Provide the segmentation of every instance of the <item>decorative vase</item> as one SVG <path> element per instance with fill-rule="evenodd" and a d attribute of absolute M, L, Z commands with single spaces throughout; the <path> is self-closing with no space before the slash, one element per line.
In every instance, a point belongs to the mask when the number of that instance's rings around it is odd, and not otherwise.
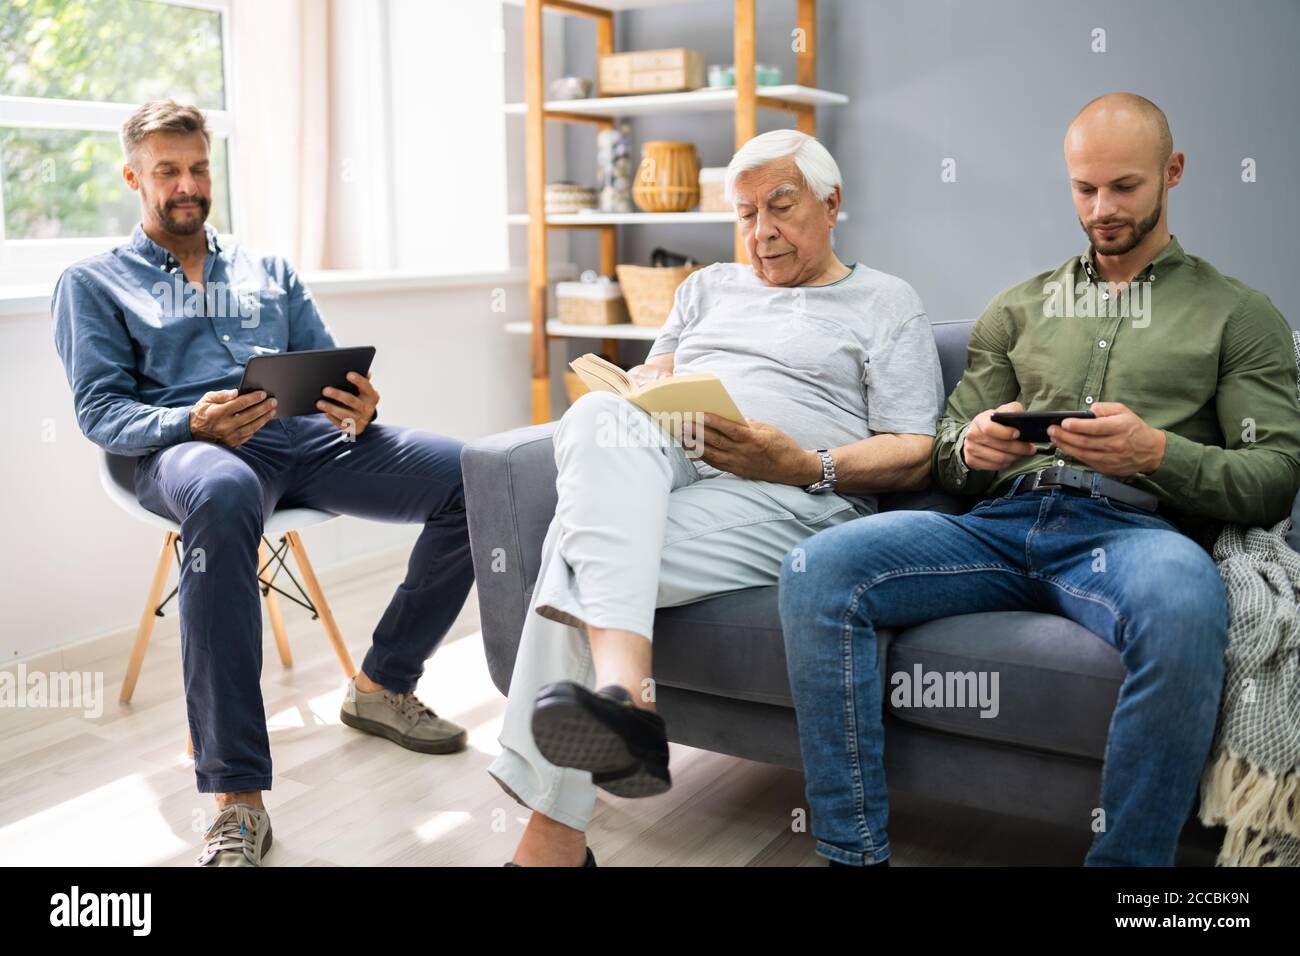
<path fill-rule="evenodd" d="M 643 144 L 641 162 L 632 191 L 635 204 L 645 212 L 683 212 L 693 208 L 699 203 L 699 163 L 694 144 L 687 142 L 653 141 Z"/>
<path fill-rule="evenodd" d="M 628 124 L 601 130 L 597 135 L 597 181 L 599 185 L 599 211 L 611 213 L 625 213 L 634 211 L 631 194 L 632 176 Z"/>

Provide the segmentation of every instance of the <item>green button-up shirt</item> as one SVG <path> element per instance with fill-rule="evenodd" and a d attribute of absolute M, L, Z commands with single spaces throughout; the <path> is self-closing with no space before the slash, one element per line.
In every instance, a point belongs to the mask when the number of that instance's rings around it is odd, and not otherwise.
<path fill-rule="evenodd" d="M 1233 521 L 1249 525 L 1271 525 L 1287 515 L 1300 485 L 1300 401 L 1291 329 L 1268 297 L 1185 252 L 1174 238 L 1126 287 L 1112 288 L 1098 273 L 1091 251 L 997 294 L 976 323 L 969 341 L 965 374 L 949 398 L 933 449 L 931 470 L 945 490 L 984 495 L 1002 494 L 1015 476 L 1055 464 L 1086 467 L 1050 445 L 998 472 L 968 470 L 960 451 L 970 422 L 978 413 L 1018 399 L 1028 411 L 1086 409 L 1098 402 L 1123 402 L 1148 424 L 1167 433 L 1164 460 L 1153 473 L 1128 478 L 1134 486 L 1152 492 L 1192 530 L 1212 521 Z"/>

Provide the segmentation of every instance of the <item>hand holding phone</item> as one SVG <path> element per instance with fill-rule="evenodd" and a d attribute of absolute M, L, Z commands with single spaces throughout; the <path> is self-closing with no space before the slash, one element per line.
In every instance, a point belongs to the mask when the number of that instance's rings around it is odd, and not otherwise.
<path fill-rule="evenodd" d="M 1017 430 L 1019 441 L 1034 443 L 1047 443 L 1051 441 L 1047 431 L 1050 425 L 1059 425 L 1067 418 L 1082 418 L 1091 419 L 1096 416 L 1089 410 L 1040 411 L 1035 412 L 995 410 L 990 417 L 993 422 Z"/>
<path fill-rule="evenodd" d="M 1018 402 L 1010 402 L 993 409 L 983 411 L 976 415 L 968 427 L 961 448 L 962 460 L 969 469 L 983 471 L 999 471 L 1019 459 L 1037 453 L 1033 445 L 1020 440 L 1016 429 L 992 421 L 992 415 L 999 413 L 1024 411 L 1023 406 Z"/>

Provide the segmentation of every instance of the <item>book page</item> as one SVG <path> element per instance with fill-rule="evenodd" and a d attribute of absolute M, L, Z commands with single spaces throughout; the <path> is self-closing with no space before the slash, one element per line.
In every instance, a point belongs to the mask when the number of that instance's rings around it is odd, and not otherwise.
<path fill-rule="evenodd" d="M 570 367 L 579 377 L 588 388 L 597 391 L 607 391 L 626 396 L 632 391 L 632 383 L 623 370 L 593 353 L 587 353 L 571 362 Z"/>

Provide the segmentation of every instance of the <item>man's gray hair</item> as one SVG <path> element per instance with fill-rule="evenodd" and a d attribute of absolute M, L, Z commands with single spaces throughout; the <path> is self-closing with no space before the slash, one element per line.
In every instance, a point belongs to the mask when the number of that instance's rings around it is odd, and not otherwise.
<path fill-rule="evenodd" d="M 736 152 L 728 166 L 724 181 L 724 194 L 726 201 L 734 203 L 734 183 L 739 174 L 762 167 L 786 157 L 793 156 L 796 165 L 807 187 L 818 201 L 824 201 L 835 188 L 842 185 L 840 170 L 832 155 L 816 138 L 797 130 L 779 129 L 759 135 L 749 140 Z"/>
<path fill-rule="evenodd" d="M 201 132 L 210 148 L 211 135 L 202 112 L 196 106 L 182 105 L 170 99 L 149 101 L 140 106 L 122 125 L 121 140 L 127 163 L 134 163 L 137 149 L 148 136 L 155 133 L 184 133 Z"/>

